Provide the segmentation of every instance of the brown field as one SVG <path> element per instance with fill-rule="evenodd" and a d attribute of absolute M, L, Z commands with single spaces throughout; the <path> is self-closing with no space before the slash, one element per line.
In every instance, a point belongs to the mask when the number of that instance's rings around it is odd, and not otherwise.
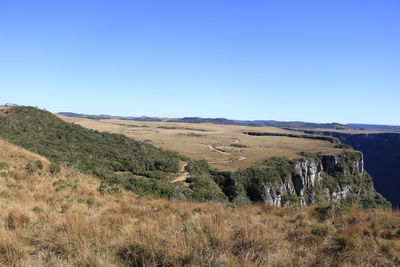
<path fill-rule="evenodd" d="M 242 133 L 247 131 L 288 134 L 300 134 L 300 133 L 272 127 L 254 127 L 208 124 L 177 123 L 169 122 L 149 122 L 118 120 L 114 119 L 106 120 L 96 120 L 58 116 L 66 121 L 76 123 L 88 128 L 109 132 L 123 134 L 137 140 L 149 142 L 157 147 L 178 152 L 193 159 L 204 159 L 208 161 L 212 167 L 222 170 L 230 170 L 248 167 L 257 162 L 263 159 L 276 156 L 280 157 L 295 158 L 300 156 L 297 153 L 301 151 L 308 152 L 337 153 L 342 150 L 334 148 L 334 144 L 324 141 L 301 138 L 297 138 L 277 136 L 251 136 Z M 247 147 L 235 147 L 230 145 L 235 144 L 245 145 Z"/>
<path fill-rule="evenodd" d="M 196 203 L 172 201 L 164 199 L 141 198 L 123 190 L 119 193 L 101 195 L 98 191 L 99 180 L 64 167 L 60 175 L 54 176 L 48 172 L 48 161 L 23 149 L 0 140 L 0 162 L 7 163 L 9 167 L 2 170 L 0 180 L 0 266 L 400 266 L 400 212 L 383 210 L 365 211 L 355 208 L 348 210 L 332 210 L 327 213 L 318 213 L 311 207 L 266 208 L 262 205 L 234 207 L 226 203 Z M 29 174 L 24 167 L 28 160 L 42 160 L 45 166 L 39 173 Z"/>

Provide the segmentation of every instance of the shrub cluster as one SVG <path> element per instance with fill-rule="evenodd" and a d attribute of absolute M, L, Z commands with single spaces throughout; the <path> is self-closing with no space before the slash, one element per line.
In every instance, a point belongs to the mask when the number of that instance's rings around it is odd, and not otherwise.
<path fill-rule="evenodd" d="M 271 158 L 266 160 L 265 160 L 259 164 L 245 169 L 232 172 L 213 172 L 214 179 L 221 188 L 227 197 L 233 202 L 246 203 L 246 199 L 255 202 L 263 200 L 264 190 L 265 185 L 273 184 L 289 178 L 291 177 L 293 170 L 293 163 L 291 160 L 283 158 Z"/>
<path fill-rule="evenodd" d="M 5 162 L 0 162 L 0 170 L 7 170 L 9 167 L 7 163 Z"/>
<path fill-rule="evenodd" d="M 38 172 L 38 171 L 43 169 L 43 163 L 39 160 L 34 161 L 30 160 L 26 165 L 26 170 L 30 173 L 34 173 Z"/>
<path fill-rule="evenodd" d="M 244 148 L 248 148 L 248 146 L 247 145 L 236 143 L 231 144 L 229 145 L 233 147 Z"/>

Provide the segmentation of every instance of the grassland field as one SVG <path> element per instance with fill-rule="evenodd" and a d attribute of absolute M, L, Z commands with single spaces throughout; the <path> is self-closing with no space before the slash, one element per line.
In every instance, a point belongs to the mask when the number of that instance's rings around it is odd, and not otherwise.
<path fill-rule="evenodd" d="M 137 140 L 148 142 L 157 147 L 178 152 L 193 159 L 204 159 L 213 167 L 220 170 L 232 170 L 248 167 L 261 160 L 267 158 L 274 157 L 297 158 L 299 152 L 320 152 L 324 154 L 333 154 L 341 152 L 341 149 L 335 148 L 335 144 L 321 140 L 316 140 L 305 138 L 297 138 L 282 136 L 251 136 L 244 133 L 247 132 L 274 133 L 281 134 L 304 135 L 294 131 L 285 130 L 273 127 L 259 127 L 228 125 L 220 125 L 204 123 L 199 124 L 189 123 L 161 122 L 154 122 L 119 120 L 115 119 L 97 120 L 69 117 L 59 115 L 57 116 L 66 121 L 78 124 L 87 128 L 108 132 L 122 134 Z"/>

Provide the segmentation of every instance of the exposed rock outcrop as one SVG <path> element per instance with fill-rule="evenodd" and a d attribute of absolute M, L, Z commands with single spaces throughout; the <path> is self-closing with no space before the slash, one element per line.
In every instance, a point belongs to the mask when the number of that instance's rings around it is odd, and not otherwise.
<path fill-rule="evenodd" d="M 359 152 L 355 151 L 345 153 L 338 155 L 322 155 L 311 158 L 304 158 L 294 163 L 294 169 L 291 177 L 287 177 L 280 182 L 273 184 L 265 185 L 264 192 L 264 200 L 267 205 L 272 206 L 280 206 L 289 204 L 287 200 L 291 202 L 296 201 L 302 205 L 309 205 L 324 201 L 336 202 L 340 200 L 345 199 L 350 195 L 359 195 L 373 190 L 372 184 L 360 186 L 359 184 L 348 182 L 349 178 L 362 180 L 368 174 L 364 173 L 363 160 L 363 155 Z"/>
<path fill-rule="evenodd" d="M 398 171 L 398 167 L 400 164 L 400 132 L 374 133 L 363 133 L 355 134 L 343 132 L 327 131 L 303 130 L 306 133 L 332 136 L 340 139 L 343 144 L 346 144 L 363 153 L 365 161 L 365 168 L 374 179 L 374 183 L 376 190 L 382 194 L 386 198 L 396 207 L 400 207 L 400 196 L 398 190 L 400 187 L 400 176 Z"/>

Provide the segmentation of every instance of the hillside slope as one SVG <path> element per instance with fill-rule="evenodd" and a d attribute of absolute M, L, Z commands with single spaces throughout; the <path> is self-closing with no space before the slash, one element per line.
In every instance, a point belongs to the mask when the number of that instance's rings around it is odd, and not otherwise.
<path fill-rule="evenodd" d="M 30 150 L 48 158 L 50 161 L 76 169 L 86 173 L 95 175 L 103 180 L 107 184 L 118 184 L 139 194 L 150 194 L 159 197 L 200 200 L 224 200 L 225 197 L 220 188 L 211 180 L 202 180 L 201 187 L 198 186 L 199 179 L 194 181 L 188 187 L 181 183 L 171 183 L 170 179 L 176 176 L 179 170 L 179 161 L 188 159 L 174 152 L 159 149 L 149 144 L 137 141 L 122 135 L 90 130 L 75 124 L 65 122 L 48 112 L 31 107 L 13 107 L 0 109 L 0 137 L 12 143 Z"/>
<path fill-rule="evenodd" d="M 228 199 L 238 205 L 262 201 L 269 205 L 277 206 L 286 205 L 309 205 L 328 202 L 340 202 L 351 205 L 360 204 L 365 208 L 378 207 L 389 207 L 389 203 L 374 190 L 372 178 L 364 171 L 362 153 L 342 148 L 325 141 L 315 141 L 323 147 L 328 144 L 333 154 L 304 152 L 295 154 L 297 158 L 273 158 L 261 161 L 247 168 L 226 172 L 211 169 L 207 162 L 191 160 L 176 153 L 162 150 L 143 142 L 139 142 L 122 135 L 90 130 L 62 120 L 48 112 L 30 107 L 11 107 L 0 112 L 0 136 L 8 141 L 21 146 L 48 158 L 52 162 L 77 169 L 88 174 L 93 174 L 103 180 L 103 186 L 117 185 L 141 195 L 150 194 L 157 197 L 166 197 L 172 199 L 203 201 L 219 200 L 224 201 Z M 185 160 L 189 177 L 183 181 L 173 182 L 179 169 L 180 160 Z M 213 148 L 222 154 L 228 152 Z M 306 138 L 291 138 L 295 140 Z"/>
<path fill-rule="evenodd" d="M 161 199 L 139 198 L 130 192 L 114 190 L 99 190 L 100 180 L 68 168 L 61 168 L 59 173 L 49 172 L 50 164 L 48 160 L 0 139 L 0 210 L 0 265 L 9 266 L 398 266 L 400 262 L 400 212 L 384 210 L 363 211 L 357 208 L 348 209 L 337 206 L 320 206 L 300 209 L 293 207 L 267 209 L 259 204 L 237 207 L 222 203 L 193 203 Z M 42 162 L 42 167 L 33 172 L 27 165 L 38 160 Z"/>
<path fill-rule="evenodd" d="M 178 164 L 180 157 L 175 153 L 161 150 L 145 143 L 136 141 L 121 135 L 104 133 L 87 129 L 80 126 L 64 122 L 49 112 L 30 107 L 14 107 L 10 108 L 2 109 L 0 113 L 0 136 L 8 141 L 47 157 L 51 160 L 58 163 L 67 162 L 70 164 L 77 165 L 79 169 L 97 174 L 103 174 L 103 172 L 116 172 L 118 171 L 141 175 L 147 172 L 156 171 L 169 173 L 178 171 Z"/>

